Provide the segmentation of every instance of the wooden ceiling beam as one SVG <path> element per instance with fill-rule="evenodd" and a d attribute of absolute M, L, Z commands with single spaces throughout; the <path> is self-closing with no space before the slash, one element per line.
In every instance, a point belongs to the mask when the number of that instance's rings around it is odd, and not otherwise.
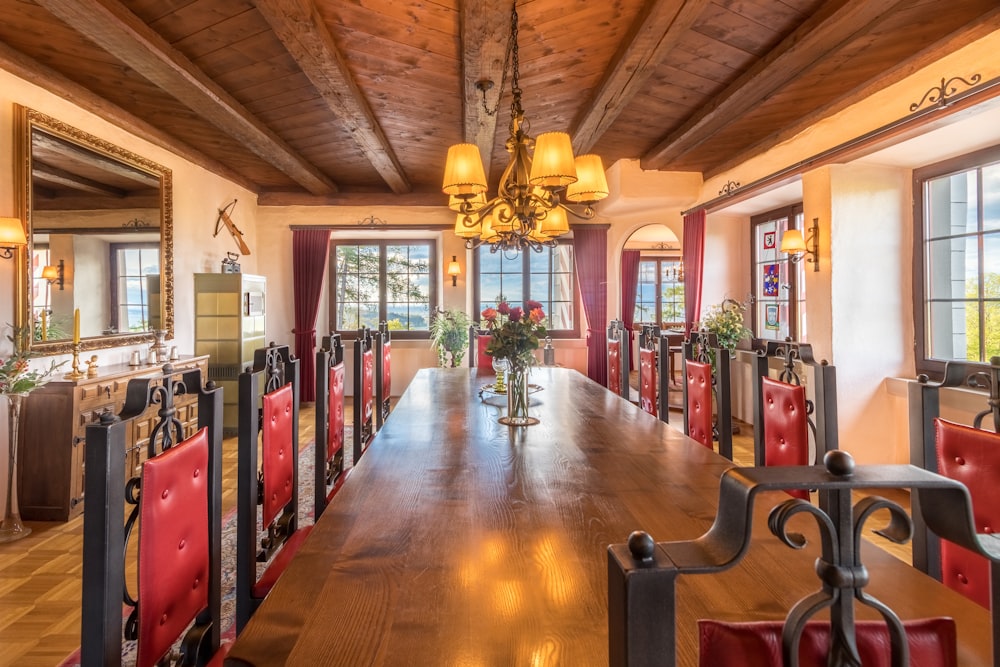
<path fill-rule="evenodd" d="M 464 117 L 464 140 L 479 146 L 486 175 L 490 175 L 493 149 L 496 140 L 497 122 L 496 112 L 499 106 L 499 98 L 505 85 L 503 81 L 506 50 L 510 38 L 511 4 L 509 0 L 467 0 L 461 3 L 461 28 L 463 113 Z M 486 102 L 477 84 L 488 81 L 493 85 L 486 92 Z M 493 114 L 488 111 L 488 104 L 494 105 Z"/>
<path fill-rule="evenodd" d="M 158 176 L 132 167 L 116 159 L 110 158 L 75 143 L 44 132 L 35 130 L 32 135 L 32 150 L 36 161 L 44 161 L 44 157 L 48 157 L 49 161 L 56 162 L 55 156 L 61 156 L 70 160 L 85 164 L 100 171 L 141 184 L 149 188 L 156 189 L 160 187 L 160 180 Z"/>
<path fill-rule="evenodd" d="M 37 160 L 33 160 L 32 177 L 43 182 L 62 186 L 74 190 L 85 193 L 109 197 L 125 197 L 127 193 L 123 190 L 71 173 L 53 166 L 42 163 Z"/>
<path fill-rule="evenodd" d="M 311 193 L 328 194 L 337 190 L 336 185 L 320 171 L 297 154 L 284 140 L 258 120 L 237 100 L 209 77 L 163 38 L 116 0 L 38 0 L 38 4 L 189 108 L 284 173 Z"/>
<path fill-rule="evenodd" d="M 339 118 L 367 159 L 396 194 L 409 192 L 412 187 L 393 149 L 360 88 L 352 76 L 326 25 L 311 0 L 256 0 L 256 7 L 289 53 L 316 88 L 329 109 Z"/>
<path fill-rule="evenodd" d="M 0 41 L 0 67 L 18 77 L 35 84 L 149 143 L 172 153 L 253 192 L 258 190 L 259 186 L 224 164 L 208 156 L 180 140 L 106 100 L 48 67 L 26 56 Z"/>
<path fill-rule="evenodd" d="M 724 162 L 707 169 L 703 174 L 706 179 L 722 174 L 755 156 L 761 154 L 799 134 L 819 122 L 883 90 L 969 44 L 995 31 L 1000 29 L 1000 7 L 997 7 L 927 47 L 910 58 L 904 60 L 829 104 L 798 118 L 796 122 L 731 156 Z M 907 115 L 909 104 L 917 100 L 900 100 L 900 117 Z M 938 80 L 928 80 L 928 89 L 937 84 Z"/>
<path fill-rule="evenodd" d="M 673 160 L 691 151 L 741 114 L 800 76 L 811 67 L 860 33 L 868 32 L 874 24 L 889 14 L 900 0 L 873 2 L 866 0 L 849 0 L 841 4 L 827 3 L 800 25 L 787 37 L 669 135 L 640 159 L 642 169 L 666 169 Z"/>
<path fill-rule="evenodd" d="M 594 97 L 577 120 L 572 134 L 574 151 L 578 155 L 589 151 L 642 89 L 657 67 L 693 25 L 710 0 L 656 0 L 637 20 L 624 44 L 615 57 Z"/>

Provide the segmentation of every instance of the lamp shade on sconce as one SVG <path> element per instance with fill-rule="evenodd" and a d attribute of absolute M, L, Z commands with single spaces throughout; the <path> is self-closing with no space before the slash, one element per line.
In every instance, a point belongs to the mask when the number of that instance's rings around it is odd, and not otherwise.
<path fill-rule="evenodd" d="M 59 276 L 59 272 L 58 267 L 49 265 L 44 267 L 40 277 L 51 282 L 58 280 Z"/>
<path fill-rule="evenodd" d="M 447 270 L 447 275 L 452 278 L 452 286 L 457 286 L 457 278 L 461 273 L 461 269 L 459 264 L 457 260 L 457 256 L 453 255 L 451 260 L 448 265 Z"/>
<path fill-rule="evenodd" d="M 593 154 L 588 154 L 576 157 L 575 163 L 578 180 L 567 187 L 566 196 L 567 201 L 579 203 L 593 203 L 608 197 L 609 190 L 602 161 L 599 155 Z"/>
<path fill-rule="evenodd" d="M 13 257 L 13 252 L 15 248 L 26 245 L 27 241 L 24 228 L 19 218 L 1 217 L 0 222 L 0 256 L 7 258 Z"/>
<path fill-rule="evenodd" d="M 448 151 L 442 189 L 445 194 L 468 197 L 485 193 L 487 189 L 487 181 L 479 149 L 476 144 L 466 143 L 451 145 Z"/>
<path fill-rule="evenodd" d="M 800 254 L 806 252 L 806 246 L 801 231 L 796 229 L 791 229 L 784 232 L 781 242 L 780 251 L 784 253 L 795 254 Z"/>
<path fill-rule="evenodd" d="M 564 187 L 578 180 L 570 136 L 564 132 L 546 132 L 538 135 L 535 142 L 535 148 L 529 178 L 530 184 L 546 188 L 556 189 Z"/>

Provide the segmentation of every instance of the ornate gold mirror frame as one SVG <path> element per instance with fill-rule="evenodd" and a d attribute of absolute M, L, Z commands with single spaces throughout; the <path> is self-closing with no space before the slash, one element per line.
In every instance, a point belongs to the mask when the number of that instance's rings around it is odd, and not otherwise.
<path fill-rule="evenodd" d="M 139 172 L 151 182 L 158 182 L 158 192 L 155 196 L 159 209 L 159 313 L 149 312 L 150 325 L 146 331 L 129 331 L 118 333 L 111 329 L 101 331 L 100 335 L 83 335 L 80 342 L 82 351 L 153 342 L 153 329 L 166 330 L 166 338 L 172 338 L 174 332 L 172 199 L 172 174 L 171 170 L 123 148 L 34 110 L 15 104 L 14 130 L 16 201 L 18 213 L 24 223 L 29 244 L 17 253 L 15 287 L 15 326 L 19 328 L 30 326 L 35 333 L 31 341 L 31 352 L 42 355 L 64 354 L 72 351 L 72 338 L 59 336 L 58 340 L 42 339 L 32 300 L 34 290 L 32 259 L 34 221 L 39 193 L 46 186 L 39 185 L 39 169 L 53 171 L 49 165 L 42 165 L 35 155 L 38 140 L 68 146 L 70 152 L 93 153 L 95 162 L 103 162 L 113 170 Z M 127 226 L 137 227 L 137 220 L 129 220 L 121 224 L 117 230 L 88 228 L 86 221 L 77 229 L 68 230 L 80 235 L 90 234 L 105 237 L 110 230 L 119 235 L 122 241 L 129 241 Z M 95 288 L 110 291 L 110 277 L 108 285 Z M 89 316 L 85 309 L 81 308 L 81 319 Z M 89 175 L 79 179 L 88 182 L 94 175 Z M 151 221 L 141 221 L 153 229 Z M 97 183 L 95 187 L 100 192 L 102 184 Z M 75 289 L 88 289 L 83 284 Z M 80 217 L 87 218 L 87 210 Z M 100 322 L 102 330 L 107 323 Z"/>

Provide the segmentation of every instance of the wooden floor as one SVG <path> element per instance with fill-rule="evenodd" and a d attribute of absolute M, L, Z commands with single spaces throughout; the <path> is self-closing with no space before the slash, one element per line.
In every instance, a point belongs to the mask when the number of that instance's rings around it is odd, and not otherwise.
<path fill-rule="evenodd" d="M 51 667 L 58 664 L 80 645 L 82 516 L 66 523 L 44 522 L 27 522 L 33 532 L 26 539 L 10 544 L 0 544 L 0 647 L 0 667 Z M 223 513 L 235 506 L 235 483 L 237 460 L 237 443 L 235 437 L 224 441 L 223 492 Z M 737 465 L 753 465 L 752 427 L 742 423 L 740 433 L 734 437 L 734 458 Z M 304 406 L 300 418 L 300 443 L 310 443 L 314 434 L 314 410 Z M 872 535 L 875 542 L 906 562 L 910 560 L 909 547 L 891 544 Z M 894 499 L 909 509 L 908 497 L 904 494 Z M 351 420 L 349 400 L 346 420 Z M 879 526 L 877 519 L 870 525 Z"/>

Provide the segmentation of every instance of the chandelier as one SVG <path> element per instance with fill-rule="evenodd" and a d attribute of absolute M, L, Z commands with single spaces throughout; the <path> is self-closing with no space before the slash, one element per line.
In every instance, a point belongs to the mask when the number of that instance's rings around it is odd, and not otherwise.
<path fill-rule="evenodd" d="M 491 252 L 530 249 L 537 251 L 556 245 L 556 238 L 570 231 L 567 213 L 583 219 L 592 219 L 595 214 L 593 204 L 609 195 L 601 157 L 595 154 L 574 157 L 570 137 L 566 132 L 546 132 L 533 139 L 529 135 L 530 125 L 524 115 L 519 84 L 518 38 L 518 18 L 515 5 L 512 9 L 511 30 L 505 58 L 501 91 L 510 71 L 512 97 L 509 136 L 505 145 L 511 158 L 502 175 L 494 198 L 486 200 L 487 181 L 478 145 L 470 143 L 461 143 L 449 147 L 442 189 L 449 197 L 449 208 L 457 212 L 455 234 L 466 239 L 466 247 L 470 249 L 489 243 Z M 476 84 L 484 99 L 493 82 L 481 81 Z"/>

